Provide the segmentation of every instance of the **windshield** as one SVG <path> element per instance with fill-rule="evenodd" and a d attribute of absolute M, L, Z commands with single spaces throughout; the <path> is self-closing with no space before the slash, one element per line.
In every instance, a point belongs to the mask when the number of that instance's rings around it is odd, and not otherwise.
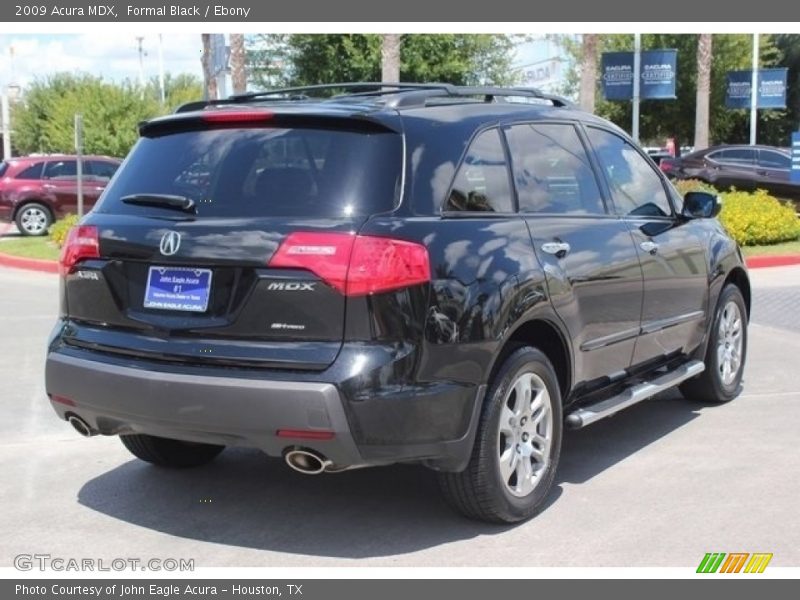
<path fill-rule="evenodd" d="M 394 209 L 399 192 L 402 160 L 401 137 L 392 133 L 361 133 L 338 130 L 302 129 L 260 129 L 244 128 L 191 131 L 141 139 L 107 190 L 96 212 L 123 214 L 146 214 L 151 211 L 166 211 L 168 207 L 141 206 L 122 202 L 122 198 L 133 195 L 154 194 L 186 197 L 194 202 L 198 218 L 209 217 L 306 216 L 334 217 L 369 215 Z"/>

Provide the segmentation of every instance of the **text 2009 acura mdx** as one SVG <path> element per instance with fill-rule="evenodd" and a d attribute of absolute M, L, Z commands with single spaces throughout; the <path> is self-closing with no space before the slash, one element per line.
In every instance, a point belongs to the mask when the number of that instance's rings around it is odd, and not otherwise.
<path fill-rule="evenodd" d="M 692 192 L 682 199 L 655 166 L 618 127 L 532 90 L 417 85 L 346 84 L 269 92 L 186 106 L 173 115 L 141 124 L 141 138 L 93 210 L 69 236 L 61 260 L 63 287 L 60 316 L 49 345 L 45 385 L 55 411 L 84 435 L 118 435 L 134 456 L 165 467 L 206 464 L 226 446 L 257 447 L 304 473 L 333 472 L 359 466 L 413 461 L 439 471 L 442 491 L 452 505 L 470 517 L 505 523 L 528 518 L 543 505 L 559 460 L 563 425 L 577 429 L 678 384 L 687 397 L 710 402 L 730 401 L 739 391 L 745 357 L 751 289 L 739 249 L 714 218 L 720 206 L 714 196 Z"/>

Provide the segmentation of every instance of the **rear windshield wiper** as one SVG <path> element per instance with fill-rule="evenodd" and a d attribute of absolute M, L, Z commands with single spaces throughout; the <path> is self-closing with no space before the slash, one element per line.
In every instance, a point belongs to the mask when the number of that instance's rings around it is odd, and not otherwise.
<path fill-rule="evenodd" d="M 140 193 L 127 195 L 120 198 L 123 203 L 136 205 L 160 207 L 179 210 L 196 214 L 195 203 L 191 198 L 177 195 L 150 193 Z"/>

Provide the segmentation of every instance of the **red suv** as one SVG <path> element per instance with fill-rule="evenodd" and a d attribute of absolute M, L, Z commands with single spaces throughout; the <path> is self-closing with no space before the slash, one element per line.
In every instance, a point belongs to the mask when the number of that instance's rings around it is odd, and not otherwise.
<path fill-rule="evenodd" d="M 68 155 L 41 155 L 11 158 L 0 163 L 0 221 L 15 221 L 21 235 L 44 235 L 54 220 L 71 213 L 77 213 L 77 157 Z M 83 193 L 84 205 L 87 210 L 92 207 L 121 163 L 119 159 L 102 156 L 84 156 L 83 161 Z"/>

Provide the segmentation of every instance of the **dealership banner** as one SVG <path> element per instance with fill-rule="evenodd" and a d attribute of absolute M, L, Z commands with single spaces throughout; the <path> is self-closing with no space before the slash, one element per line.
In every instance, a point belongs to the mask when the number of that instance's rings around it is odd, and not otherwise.
<path fill-rule="evenodd" d="M 791 145 L 791 172 L 790 170 L 791 181 L 795 183 L 800 183 L 800 131 L 799 131 L 792 134 Z"/>
<path fill-rule="evenodd" d="M 780 68 L 776 69 L 762 69 L 758 71 L 757 92 L 757 109 L 781 109 L 786 108 L 787 74 L 787 68 Z M 752 70 L 743 70 L 741 71 L 730 71 L 727 76 L 726 99 L 726 107 L 731 108 L 750 108 L 751 98 Z"/>
<path fill-rule="evenodd" d="M 640 77 L 640 99 L 676 99 L 677 51 L 673 49 L 644 51 L 641 54 Z M 608 52 L 602 54 L 602 79 L 604 96 L 608 100 L 631 100 L 633 96 L 633 74 L 634 52 Z"/>

